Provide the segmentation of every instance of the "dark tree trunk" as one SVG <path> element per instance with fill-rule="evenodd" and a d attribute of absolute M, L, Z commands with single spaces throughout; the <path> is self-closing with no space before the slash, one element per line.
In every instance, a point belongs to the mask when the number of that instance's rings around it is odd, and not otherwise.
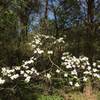
<path fill-rule="evenodd" d="M 45 15 L 44 13 L 45 21 L 45 28 L 47 34 L 48 32 L 48 21 L 47 23 L 48 17 L 48 0 L 45 0 Z"/>
<path fill-rule="evenodd" d="M 45 3 L 45 19 L 48 19 L 48 0 L 46 0 Z"/>
<path fill-rule="evenodd" d="M 87 30 L 86 41 L 85 45 L 86 43 L 86 45 L 84 49 L 85 49 L 85 53 L 87 57 L 88 56 L 90 60 L 91 65 L 92 64 L 94 53 L 94 46 L 93 48 L 94 36 L 93 38 L 94 34 L 94 24 L 93 26 L 94 22 L 93 23 L 94 19 L 94 0 L 87 0 Z"/>
<path fill-rule="evenodd" d="M 94 7 L 95 9 L 94 4 L 94 0 L 88 0 L 87 3 L 87 8 L 88 6 L 87 12 L 88 16 L 87 14 L 88 18 L 88 23 L 93 23 L 94 17 Z"/>
<path fill-rule="evenodd" d="M 55 21 L 54 20 L 55 24 L 56 32 L 56 37 L 58 37 L 58 30 L 59 32 L 58 28 L 57 17 L 56 10 L 54 6 L 53 0 L 51 0 L 51 2 L 53 10 Z"/>

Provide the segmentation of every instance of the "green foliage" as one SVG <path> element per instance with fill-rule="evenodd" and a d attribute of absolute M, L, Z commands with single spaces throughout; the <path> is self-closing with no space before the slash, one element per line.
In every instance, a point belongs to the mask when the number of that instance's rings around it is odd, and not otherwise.
<path fill-rule="evenodd" d="M 58 96 L 55 95 L 51 96 L 53 95 L 49 96 L 40 95 L 38 99 L 36 100 L 63 100 L 63 98 L 57 95 Z"/>
<path fill-rule="evenodd" d="M 98 92 L 97 95 L 97 100 L 100 100 L 100 92 Z"/>

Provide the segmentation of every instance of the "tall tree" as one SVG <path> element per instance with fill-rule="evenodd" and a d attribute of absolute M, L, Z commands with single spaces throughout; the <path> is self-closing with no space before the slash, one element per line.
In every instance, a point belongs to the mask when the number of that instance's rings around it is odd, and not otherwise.
<path fill-rule="evenodd" d="M 87 46 L 87 50 L 85 50 L 86 55 L 90 58 L 90 59 L 91 64 L 93 59 L 94 53 L 94 49 L 93 45 L 94 39 L 94 32 L 95 34 L 94 29 L 94 12 L 95 6 L 94 8 L 95 3 L 94 5 L 94 0 L 86 0 L 87 2 L 87 38 L 86 42 L 87 40 L 86 46 L 87 44 L 86 48 Z"/>

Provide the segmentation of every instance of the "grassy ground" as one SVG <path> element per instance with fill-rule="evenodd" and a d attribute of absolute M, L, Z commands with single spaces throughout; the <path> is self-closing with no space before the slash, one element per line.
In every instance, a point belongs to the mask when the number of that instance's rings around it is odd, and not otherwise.
<path fill-rule="evenodd" d="M 64 98 L 60 96 L 52 95 L 54 96 L 45 96 L 43 95 L 39 96 L 38 100 L 100 100 L 100 92 L 98 93 L 96 93 L 95 97 L 97 98 L 93 99 L 95 98 L 91 98 L 92 96 L 88 99 L 87 98 L 84 94 L 77 92 L 73 92 L 75 93 L 70 93 L 66 95 L 66 98 Z"/>
<path fill-rule="evenodd" d="M 37 99 L 40 100 L 64 100 L 63 97 L 57 96 L 56 95 L 52 96 L 46 96 L 42 95 Z"/>

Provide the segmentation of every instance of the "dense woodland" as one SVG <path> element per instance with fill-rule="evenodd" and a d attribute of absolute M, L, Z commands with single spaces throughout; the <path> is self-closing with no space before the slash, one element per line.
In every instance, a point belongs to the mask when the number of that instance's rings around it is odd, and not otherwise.
<path fill-rule="evenodd" d="M 82 93 L 86 92 L 91 96 L 91 92 L 92 90 L 100 92 L 100 32 L 100 0 L 0 0 L 0 100 L 37 100 L 39 94 L 48 95 L 57 94 L 57 95 L 61 94 L 61 98 L 49 99 L 42 98 L 45 100 L 64 100 L 79 100 L 77 99 L 71 99 L 71 96 L 67 96 L 67 94 L 73 91 L 77 91 Z M 86 99 L 87 100 L 96 100 L 94 96 L 93 99 Z M 27 82 L 23 82 L 24 79 Z M 79 99 L 80 100 L 86 100 L 84 99 Z"/>

